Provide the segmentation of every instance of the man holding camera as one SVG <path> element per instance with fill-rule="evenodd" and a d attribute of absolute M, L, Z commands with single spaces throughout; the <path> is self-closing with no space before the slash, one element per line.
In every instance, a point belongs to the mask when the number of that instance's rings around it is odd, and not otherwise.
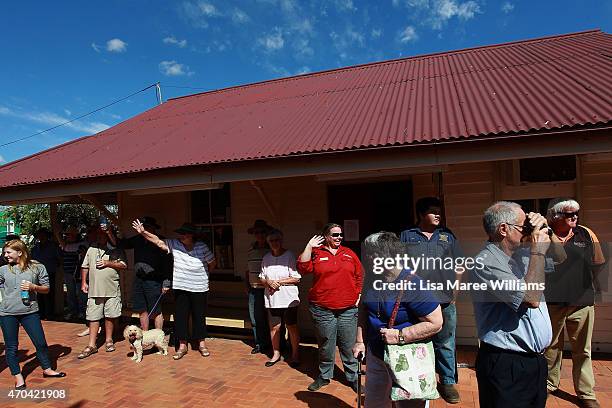
<path fill-rule="evenodd" d="M 543 297 L 546 255 L 551 241 L 546 226 L 546 218 L 536 213 L 526 214 L 517 203 L 509 202 L 497 202 L 485 211 L 482 223 L 490 240 L 475 259 L 481 263 L 472 270 L 472 283 L 485 286 L 487 290 L 473 290 L 475 316 L 480 342 L 476 363 L 476 371 L 481 407 L 546 407 L 546 389 L 547 367 L 543 352 L 552 340 L 552 331 L 546 304 Z"/>
<path fill-rule="evenodd" d="M 546 297 L 552 325 L 552 342 L 545 355 L 548 363 L 548 376 L 547 387 L 549 392 L 555 393 L 559 386 L 564 340 L 564 328 L 567 328 L 572 350 L 572 373 L 575 392 L 580 399 L 582 406 L 592 408 L 599 407 L 594 391 L 594 377 L 591 358 L 591 344 L 594 322 L 595 291 L 597 282 L 596 275 L 603 267 L 605 260 L 598 238 L 591 230 L 577 223 L 580 206 L 575 200 L 561 198 L 550 201 L 547 215 L 548 221 L 556 236 L 560 239 L 567 254 L 567 260 L 556 267 L 554 273 L 546 275 Z"/>

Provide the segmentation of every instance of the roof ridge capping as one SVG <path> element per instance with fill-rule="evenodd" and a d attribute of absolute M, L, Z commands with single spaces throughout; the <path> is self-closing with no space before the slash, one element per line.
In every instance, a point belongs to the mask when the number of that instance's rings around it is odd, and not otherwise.
<path fill-rule="evenodd" d="M 521 44 L 541 42 L 571 37 L 577 37 L 599 33 L 605 33 L 599 28 L 570 33 L 560 34 L 501 43 L 478 46 L 454 50 L 437 52 L 394 59 L 372 62 L 320 71 L 297 75 L 287 77 L 275 78 L 252 83 L 231 86 L 212 90 L 168 99 L 168 102 L 192 97 L 196 97 L 254 87 L 264 86 L 270 83 L 291 81 L 308 77 L 332 74 L 339 71 L 349 71 L 366 68 L 371 66 L 378 65 L 392 64 L 408 60 L 416 60 L 442 56 L 452 54 L 457 54 L 479 50 L 514 46 Z"/>

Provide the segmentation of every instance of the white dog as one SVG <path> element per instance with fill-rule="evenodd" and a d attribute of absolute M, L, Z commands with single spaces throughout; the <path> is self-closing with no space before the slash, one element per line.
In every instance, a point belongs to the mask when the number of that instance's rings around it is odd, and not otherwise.
<path fill-rule="evenodd" d="M 145 331 L 134 325 L 129 325 L 124 330 L 123 334 L 125 339 L 130 343 L 131 347 L 134 351 L 134 355 L 131 359 L 137 362 L 141 362 L 143 357 L 143 350 L 147 350 L 155 347 L 159 350 L 156 354 L 168 355 L 168 343 L 166 340 L 164 332 L 160 329 L 156 329 Z"/>

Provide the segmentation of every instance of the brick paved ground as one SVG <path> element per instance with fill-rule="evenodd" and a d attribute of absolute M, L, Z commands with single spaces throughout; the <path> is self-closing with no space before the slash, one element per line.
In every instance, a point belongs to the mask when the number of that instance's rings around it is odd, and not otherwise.
<path fill-rule="evenodd" d="M 48 401 L 35 406 L 64 407 L 98 407 L 105 406 L 128 407 L 176 407 L 189 406 L 212 407 L 347 407 L 356 406 L 355 396 L 348 386 L 336 381 L 315 394 L 305 390 L 315 374 L 316 348 L 307 345 L 302 348 L 303 366 L 296 371 L 282 362 L 269 369 L 263 366 L 267 358 L 262 355 L 250 355 L 250 346 L 241 341 L 216 338 L 207 343 L 213 356 L 203 359 L 198 353 L 191 351 L 181 361 L 173 361 L 170 356 L 146 355 L 142 363 L 134 363 L 128 357 L 128 347 L 123 340 L 117 342 L 117 351 L 113 353 L 100 352 L 85 360 L 77 360 L 76 356 L 86 344 L 86 339 L 76 337 L 75 333 L 83 329 L 82 325 L 58 322 L 43 322 L 52 355 L 57 359 L 59 368 L 69 375 L 64 379 L 43 379 L 30 340 L 22 333 L 20 356 L 29 388 L 65 388 L 69 395 L 68 401 Z M 612 407 L 612 356 L 607 355 L 595 361 L 598 395 L 603 407 Z M 463 400 L 457 407 L 477 407 L 477 389 L 474 370 L 470 368 L 461 368 L 459 389 Z M 5 362 L 1 346 L 0 388 L 4 394 L 14 385 Z M 564 360 L 562 389 L 571 393 L 571 360 Z M 566 400 L 554 397 L 549 400 L 549 407 L 576 407 L 569 393 Z M 459 362 L 473 363 L 475 350 L 466 349 L 459 352 Z M 12 404 L 1 400 L 2 407 L 21 407 L 35 405 L 31 403 Z M 440 408 L 448 406 L 441 399 L 430 404 L 434 408 Z M 343 378 L 339 369 L 337 378 Z"/>

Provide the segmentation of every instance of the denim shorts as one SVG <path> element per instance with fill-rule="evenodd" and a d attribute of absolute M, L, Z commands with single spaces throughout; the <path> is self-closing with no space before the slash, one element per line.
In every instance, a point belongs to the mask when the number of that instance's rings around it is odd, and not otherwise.
<path fill-rule="evenodd" d="M 152 280 L 144 280 L 138 277 L 136 277 L 134 281 L 132 297 L 132 309 L 138 312 L 149 312 L 153 315 L 161 313 L 161 299 L 158 303 L 162 290 L 162 283 Z M 153 311 L 150 309 L 158 302 Z"/>

